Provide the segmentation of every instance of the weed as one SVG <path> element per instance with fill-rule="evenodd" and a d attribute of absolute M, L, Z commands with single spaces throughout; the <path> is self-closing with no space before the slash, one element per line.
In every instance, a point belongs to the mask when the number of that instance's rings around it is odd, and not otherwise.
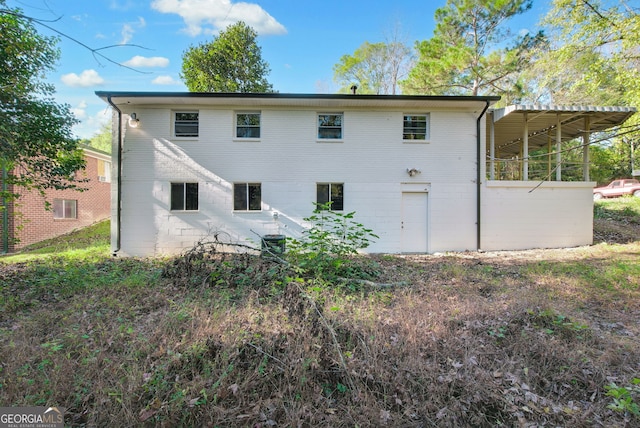
<path fill-rule="evenodd" d="M 331 203 L 317 204 L 313 214 L 304 219 L 311 226 L 303 232 L 303 236 L 299 239 L 289 238 L 287 244 L 287 259 L 304 273 L 321 278 L 332 280 L 342 277 L 351 278 L 365 278 L 375 275 L 375 269 L 371 270 L 371 266 L 364 266 L 353 263 L 349 257 L 357 254 L 360 249 L 367 248 L 378 236 L 362 224 L 354 220 L 356 212 L 344 213 L 330 210 Z"/>
<path fill-rule="evenodd" d="M 507 331 L 506 327 L 501 326 L 496 329 L 490 329 L 488 332 L 489 335 L 497 339 L 501 339 L 505 338 L 505 335 Z"/>
<path fill-rule="evenodd" d="M 617 385 L 613 382 L 605 386 L 606 393 L 605 395 L 612 398 L 613 402 L 606 407 L 622 413 L 628 412 L 637 417 L 640 418 L 640 407 L 636 399 L 636 398 L 640 397 L 640 378 L 633 378 L 630 385 L 623 387 Z"/>

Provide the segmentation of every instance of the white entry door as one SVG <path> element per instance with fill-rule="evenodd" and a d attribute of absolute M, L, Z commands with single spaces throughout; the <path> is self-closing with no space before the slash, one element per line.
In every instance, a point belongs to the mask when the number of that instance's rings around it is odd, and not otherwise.
<path fill-rule="evenodd" d="M 403 192 L 402 197 L 401 244 L 402 252 L 409 253 L 424 253 L 428 251 L 428 192 Z"/>

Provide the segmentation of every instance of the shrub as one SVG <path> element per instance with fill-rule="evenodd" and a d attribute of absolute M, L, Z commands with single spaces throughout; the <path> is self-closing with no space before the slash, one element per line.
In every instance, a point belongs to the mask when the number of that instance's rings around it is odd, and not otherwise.
<path fill-rule="evenodd" d="M 343 213 L 330 210 L 331 202 L 324 204 L 315 204 L 316 208 L 311 216 L 303 219 L 312 225 L 304 231 L 300 239 L 289 238 L 287 246 L 287 259 L 305 273 L 329 279 L 339 276 L 350 268 L 350 257 L 358 254 L 358 250 L 366 248 L 378 237 L 374 232 L 355 220 L 355 212 Z"/>

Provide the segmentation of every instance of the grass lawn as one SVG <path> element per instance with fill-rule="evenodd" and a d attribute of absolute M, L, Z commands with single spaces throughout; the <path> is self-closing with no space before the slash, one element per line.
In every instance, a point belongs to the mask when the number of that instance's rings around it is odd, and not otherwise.
<path fill-rule="evenodd" d="M 640 198 L 625 198 L 595 203 L 595 245 L 576 249 L 410 256 L 377 255 L 347 259 L 339 269 L 362 280 L 324 279 L 251 255 L 194 252 L 187 258 L 111 259 L 108 246 L 108 222 L 29 249 L 21 254 L 0 257 L 0 402 L 2 406 L 64 406 L 68 426 L 332 426 L 640 426 Z"/>

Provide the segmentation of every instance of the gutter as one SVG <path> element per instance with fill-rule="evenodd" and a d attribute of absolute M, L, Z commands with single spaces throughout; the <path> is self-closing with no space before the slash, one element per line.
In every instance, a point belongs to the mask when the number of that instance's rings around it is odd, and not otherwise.
<path fill-rule="evenodd" d="M 490 106 L 490 101 L 486 99 L 484 108 L 477 119 L 476 127 L 477 133 L 476 137 L 477 147 L 477 163 L 476 186 L 476 191 L 477 203 L 476 212 L 477 226 L 476 230 L 477 250 L 481 252 L 481 169 L 481 135 L 480 137 L 481 129 L 481 120 Z"/>
<path fill-rule="evenodd" d="M 117 254 L 121 248 L 121 187 L 122 165 L 122 123 L 122 111 L 111 101 L 111 95 L 107 95 L 107 101 L 118 113 L 118 124 L 117 143 L 118 147 L 117 152 L 117 162 L 118 166 L 117 169 L 116 192 L 116 246 L 113 250 L 113 256 L 117 256 Z"/>

